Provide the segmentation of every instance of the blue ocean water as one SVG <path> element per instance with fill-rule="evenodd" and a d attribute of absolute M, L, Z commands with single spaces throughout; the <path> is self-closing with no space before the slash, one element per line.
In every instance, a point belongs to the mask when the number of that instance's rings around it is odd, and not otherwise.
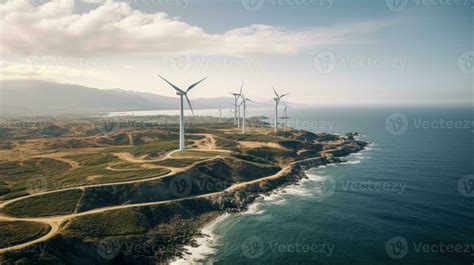
<path fill-rule="evenodd" d="M 473 108 L 372 108 L 320 109 L 294 108 L 289 113 L 293 126 L 312 131 L 328 131 L 336 133 L 356 131 L 362 134 L 363 139 L 372 142 L 369 149 L 350 157 L 347 163 L 309 170 L 309 178 L 298 185 L 288 187 L 251 206 L 248 212 L 226 217 L 208 229 L 212 236 L 204 240 L 200 255 L 189 257 L 188 261 L 221 264 L 440 264 L 472 265 L 474 260 L 474 185 L 473 177 L 474 167 Z"/>

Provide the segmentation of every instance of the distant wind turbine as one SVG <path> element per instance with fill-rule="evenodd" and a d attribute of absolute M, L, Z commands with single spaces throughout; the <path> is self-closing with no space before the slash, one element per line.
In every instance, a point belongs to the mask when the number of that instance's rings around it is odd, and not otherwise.
<path fill-rule="evenodd" d="M 277 132 L 278 128 L 278 106 L 281 99 L 282 98 L 287 95 L 288 95 L 288 93 L 280 96 L 278 94 L 274 88 L 272 85 L 272 87 L 274 92 L 276 96 L 273 100 L 275 101 L 275 118 L 274 131 Z"/>
<path fill-rule="evenodd" d="M 220 104 L 219 107 L 219 122 L 222 122 L 222 108 Z"/>
<path fill-rule="evenodd" d="M 243 93 L 241 95 L 243 107 L 243 111 L 242 132 L 243 133 L 245 134 L 246 126 L 246 115 L 247 111 L 246 102 L 248 101 L 253 102 L 255 102 L 250 99 L 246 98 Z"/>
<path fill-rule="evenodd" d="M 284 131 L 286 131 L 287 125 L 287 119 L 289 119 L 289 117 L 287 115 L 287 108 L 289 108 L 283 100 L 284 108 L 283 113 L 283 117 L 280 117 L 284 119 L 284 127 L 283 125 Z"/>
<path fill-rule="evenodd" d="M 241 95 L 243 86 L 243 81 L 241 87 L 241 88 L 239 93 L 232 93 L 230 92 L 228 93 L 234 96 L 234 125 L 238 125 L 238 128 L 240 128 L 239 124 L 240 122 L 241 121 L 237 120 L 237 116 L 238 100 Z M 240 116 L 240 111 L 239 114 Z M 240 117 L 239 118 L 240 120 Z"/>
<path fill-rule="evenodd" d="M 195 83 L 189 86 L 186 91 L 185 91 L 174 85 L 160 75 L 158 76 L 162 79 L 176 90 L 176 94 L 181 97 L 180 98 L 180 120 L 179 141 L 179 150 L 182 151 L 185 149 L 184 134 L 184 114 L 183 97 L 185 97 L 194 117 L 194 114 L 191 103 L 187 95 L 188 92 L 197 85 L 206 79 L 208 77 L 206 77 Z"/>

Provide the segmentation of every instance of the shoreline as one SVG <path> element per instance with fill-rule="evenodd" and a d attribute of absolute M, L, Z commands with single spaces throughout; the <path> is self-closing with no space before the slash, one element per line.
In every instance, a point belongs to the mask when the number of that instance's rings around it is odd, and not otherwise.
<path fill-rule="evenodd" d="M 203 225 L 191 238 L 191 244 L 183 246 L 183 253 L 177 253 L 177 257 L 171 260 L 169 264 L 177 265 L 188 264 L 200 264 L 212 255 L 216 253 L 216 249 L 211 246 L 218 245 L 216 241 L 220 239 L 213 231 L 216 226 L 229 218 L 240 214 L 245 215 L 253 205 L 259 205 L 256 203 L 263 202 L 273 195 L 287 194 L 284 190 L 293 185 L 300 185 L 302 180 L 309 179 L 308 174 L 309 170 L 330 166 L 334 166 L 345 163 L 352 164 L 351 161 L 340 159 L 349 157 L 367 150 L 371 150 L 372 142 L 367 142 L 357 138 L 358 143 L 363 143 L 358 151 L 348 153 L 347 155 L 332 158 L 335 160 L 325 160 L 320 164 L 314 165 L 315 160 L 319 161 L 321 157 L 317 157 L 294 162 L 291 166 L 290 174 L 283 174 L 278 179 L 284 178 L 288 181 L 276 186 L 269 191 L 261 192 L 258 191 L 252 195 L 252 200 L 247 202 L 236 210 L 225 209 L 214 219 Z M 259 210 L 253 213 L 248 214 L 259 214 Z M 241 191 L 237 189 L 234 193 Z M 246 186 L 243 190 L 249 189 Z"/>

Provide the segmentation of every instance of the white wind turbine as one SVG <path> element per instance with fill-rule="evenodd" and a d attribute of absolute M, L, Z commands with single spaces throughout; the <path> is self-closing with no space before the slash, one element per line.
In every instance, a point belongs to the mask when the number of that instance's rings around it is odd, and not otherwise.
<path fill-rule="evenodd" d="M 275 118 L 274 131 L 277 132 L 278 122 L 278 106 L 281 99 L 282 98 L 287 95 L 288 95 L 288 93 L 280 96 L 278 94 L 274 88 L 272 85 L 272 87 L 274 92 L 276 96 L 273 100 L 275 101 Z"/>
<path fill-rule="evenodd" d="M 222 107 L 223 106 L 219 105 L 219 122 L 222 122 Z"/>
<path fill-rule="evenodd" d="M 176 94 L 181 97 L 180 98 L 180 119 L 179 140 L 179 150 L 182 151 L 185 149 L 184 136 L 184 112 L 183 97 L 185 97 L 190 108 L 193 114 L 194 116 L 194 114 L 191 103 L 187 95 L 187 94 L 190 90 L 201 82 L 205 80 L 207 77 L 206 77 L 195 83 L 189 86 L 186 91 L 185 91 L 174 85 L 167 80 L 161 76 L 160 75 L 158 76 L 162 79 L 176 90 Z"/>
<path fill-rule="evenodd" d="M 246 103 L 248 101 L 253 102 L 255 102 L 250 99 L 246 98 L 242 92 L 241 95 L 242 100 L 241 104 L 243 104 L 243 110 L 242 133 L 246 134 L 245 133 L 245 132 L 246 126 L 245 128 L 246 122 L 246 114 L 247 110 Z"/>
<path fill-rule="evenodd" d="M 239 119 L 237 119 L 237 116 L 238 100 L 241 95 L 242 92 L 243 82 L 242 83 L 241 88 L 239 93 L 232 93 L 230 92 L 228 93 L 234 96 L 234 125 L 238 125 L 238 128 L 240 128 L 240 110 L 239 113 Z"/>
<path fill-rule="evenodd" d="M 283 125 L 284 131 L 286 131 L 287 125 L 287 119 L 289 119 L 289 117 L 287 115 L 287 108 L 289 108 L 283 100 L 284 108 L 283 113 L 283 117 L 280 118 L 284 119 L 284 123 Z"/>

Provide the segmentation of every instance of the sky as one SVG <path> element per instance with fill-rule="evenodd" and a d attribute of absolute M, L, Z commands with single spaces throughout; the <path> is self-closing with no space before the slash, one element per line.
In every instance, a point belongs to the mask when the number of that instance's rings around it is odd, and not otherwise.
<path fill-rule="evenodd" d="M 190 98 L 225 96 L 229 92 L 238 90 L 243 82 L 246 96 L 257 101 L 268 101 L 273 97 L 272 86 L 281 93 L 290 93 L 287 101 L 311 105 L 386 105 L 413 104 L 472 105 L 474 77 L 474 24 L 473 19 L 474 1 L 446 0 L 353 0 L 230 0 L 226 1 L 166 0 L 126 0 L 118 1 L 86 0 L 80 1 L 68 0 L 52 1 L 4 0 L 0 5 L 0 79 L 35 79 L 107 89 L 118 88 L 172 96 L 176 93 L 157 76 L 161 75 L 183 89 L 204 77 L 209 78 L 190 92 Z"/>

